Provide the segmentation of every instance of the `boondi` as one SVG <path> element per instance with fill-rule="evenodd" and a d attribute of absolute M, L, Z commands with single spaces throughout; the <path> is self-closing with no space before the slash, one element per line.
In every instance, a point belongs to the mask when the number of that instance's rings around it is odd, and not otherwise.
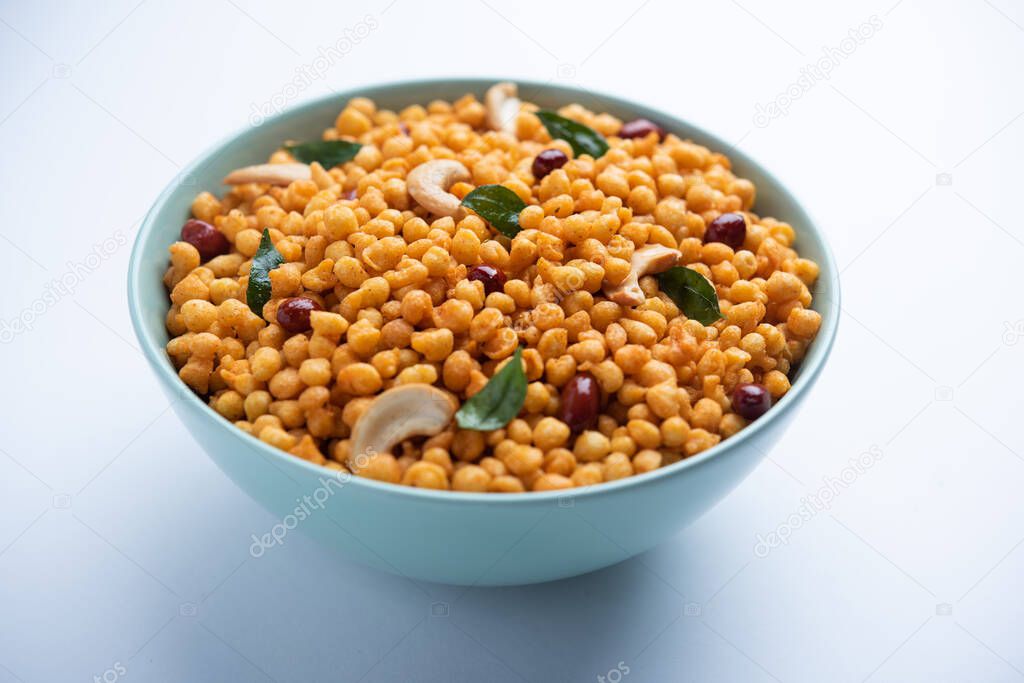
<path fill-rule="evenodd" d="M 819 266 L 795 252 L 792 225 L 754 213 L 756 188 L 733 173 L 728 158 L 640 119 L 627 122 L 571 103 L 552 113 L 520 100 L 514 83 L 496 84 L 481 102 L 472 95 L 389 111 L 364 98 L 351 99 L 319 141 L 283 144 L 266 163 L 235 171 L 224 180 L 232 187 L 222 198 L 203 191 L 170 254 L 167 352 L 184 382 L 236 427 L 281 450 L 319 465 L 391 483 L 456 491 L 523 492 L 587 486 L 644 473 L 700 453 L 743 429 L 790 389 L 789 377 L 818 331 L 822 317 L 810 307 Z"/>

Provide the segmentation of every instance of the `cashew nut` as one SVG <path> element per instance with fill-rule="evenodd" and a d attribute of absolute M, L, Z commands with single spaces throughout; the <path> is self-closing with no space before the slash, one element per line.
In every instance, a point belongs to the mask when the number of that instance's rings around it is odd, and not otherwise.
<path fill-rule="evenodd" d="M 310 165 L 301 163 L 283 163 L 279 164 L 263 164 L 245 167 L 232 171 L 223 180 L 223 184 L 234 185 L 250 183 L 261 183 L 282 186 L 290 185 L 293 181 L 309 179 L 312 177 Z"/>
<path fill-rule="evenodd" d="M 515 135 L 516 125 L 516 119 L 520 109 L 521 103 L 517 96 L 517 87 L 515 83 L 509 82 L 500 82 L 490 87 L 485 96 L 485 104 L 487 111 L 487 123 L 492 130 L 501 131 Z"/>
<path fill-rule="evenodd" d="M 441 432 L 452 420 L 457 407 L 455 399 L 445 392 L 426 384 L 403 384 L 384 391 L 369 404 L 354 426 L 351 437 L 351 451 L 353 459 L 390 452 L 395 445 L 413 436 L 432 436 Z"/>
<path fill-rule="evenodd" d="M 406 179 L 408 192 L 417 203 L 433 214 L 440 216 L 453 216 L 460 210 L 460 199 L 446 190 L 455 182 L 468 181 L 471 177 L 470 172 L 462 163 L 448 159 L 437 159 L 420 164 L 409 172 Z"/>
<path fill-rule="evenodd" d="M 616 286 L 605 290 L 605 294 L 609 300 L 624 306 L 633 306 L 641 304 L 645 301 L 645 296 L 639 285 L 639 278 L 645 275 L 663 272 L 676 265 L 681 258 L 681 254 L 678 250 L 669 248 L 662 245 L 655 244 L 642 247 L 633 252 L 630 264 L 630 272 L 623 282 Z"/>

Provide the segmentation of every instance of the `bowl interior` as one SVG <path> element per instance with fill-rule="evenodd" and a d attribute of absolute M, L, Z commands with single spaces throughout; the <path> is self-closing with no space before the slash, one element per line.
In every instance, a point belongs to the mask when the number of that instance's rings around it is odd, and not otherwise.
<path fill-rule="evenodd" d="M 167 247 L 177 239 L 183 222 L 188 219 L 194 195 L 205 189 L 219 195 L 227 189 L 219 182 L 232 169 L 263 162 L 286 140 L 317 140 L 324 129 L 331 126 L 347 99 L 366 95 L 383 108 L 395 110 L 436 99 L 453 100 L 471 91 L 480 99 L 495 79 L 453 79 L 403 82 L 359 88 L 306 103 L 233 135 L 193 162 L 164 190 L 143 222 L 132 253 L 129 272 L 129 305 L 134 327 L 150 363 L 167 387 L 177 388 L 185 401 L 195 402 L 226 429 L 234 429 L 180 382 L 164 351 L 169 335 L 163 323 L 170 303 L 161 279 L 168 263 Z M 773 175 L 730 144 L 682 120 L 643 105 L 574 88 L 518 80 L 521 98 L 552 110 L 573 102 L 626 119 L 644 117 L 659 122 L 666 130 L 728 155 L 737 174 L 753 181 L 759 190 L 755 210 L 761 215 L 772 216 L 792 224 L 797 234 L 796 245 L 802 255 L 819 263 L 822 272 L 815 287 L 813 308 L 823 315 L 822 328 L 793 379 L 793 388 L 765 417 L 724 442 L 699 455 L 649 473 L 588 488 L 600 490 L 630 486 L 698 464 L 749 438 L 795 401 L 819 371 L 830 350 L 838 324 L 839 294 L 837 271 L 830 250 L 807 212 Z M 355 485 L 381 486 L 415 495 L 473 498 L 485 495 L 402 488 L 355 477 Z M 305 467 L 320 468 L 283 453 L 249 436 L 254 446 Z M 509 502 L 521 497 L 558 496 L 558 492 L 507 494 L 499 498 Z"/>

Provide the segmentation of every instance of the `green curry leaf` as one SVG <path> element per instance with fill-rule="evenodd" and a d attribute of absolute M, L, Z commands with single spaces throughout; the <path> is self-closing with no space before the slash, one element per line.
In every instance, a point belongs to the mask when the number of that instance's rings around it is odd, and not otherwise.
<path fill-rule="evenodd" d="M 512 190 L 502 185 L 484 185 L 473 189 L 460 203 L 472 210 L 506 236 L 513 237 L 521 230 L 519 223 L 519 213 L 526 207 L 526 203 Z"/>
<path fill-rule="evenodd" d="M 544 125 L 551 137 L 567 141 L 572 148 L 576 157 L 586 153 L 596 159 L 604 155 L 608 151 L 609 146 L 604 137 L 591 128 L 560 115 L 552 111 L 541 110 L 534 113 Z"/>
<path fill-rule="evenodd" d="M 271 284 L 268 273 L 284 263 L 284 258 L 272 243 L 268 229 L 265 228 L 257 251 L 252 260 L 246 295 L 247 303 L 250 309 L 257 315 L 262 317 L 264 305 L 271 299 Z"/>
<path fill-rule="evenodd" d="M 687 317 L 698 321 L 703 325 L 709 325 L 722 318 L 716 291 L 713 285 L 699 272 L 682 266 L 676 266 L 658 275 L 659 286 L 678 306 Z"/>
<path fill-rule="evenodd" d="M 504 427 L 518 414 L 524 403 L 527 391 L 527 381 L 521 359 L 521 348 L 517 347 L 511 360 L 489 379 L 484 388 L 467 400 L 456 413 L 456 418 L 459 428 L 480 431 L 490 431 Z"/>
<path fill-rule="evenodd" d="M 326 169 L 330 169 L 353 159 L 361 148 L 362 144 L 343 140 L 322 140 L 284 146 L 298 161 L 309 164 L 317 161 Z"/>

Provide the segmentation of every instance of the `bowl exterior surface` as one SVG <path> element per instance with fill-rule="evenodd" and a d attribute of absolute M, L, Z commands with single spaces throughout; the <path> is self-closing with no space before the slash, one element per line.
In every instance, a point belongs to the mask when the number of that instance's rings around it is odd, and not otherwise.
<path fill-rule="evenodd" d="M 807 395 L 831 349 L 838 323 L 839 291 L 834 260 L 817 227 L 792 195 L 768 172 L 727 143 L 683 121 L 641 105 L 572 88 L 519 81 L 522 97 L 550 109 L 574 102 L 627 119 L 642 117 L 658 121 L 666 130 L 728 154 L 737 173 L 758 186 L 757 211 L 791 222 L 797 232 L 797 248 L 822 266 L 813 307 L 823 315 L 822 328 L 801 367 L 791 390 L 766 417 L 705 453 L 651 473 L 562 494 L 555 492 L 505 495 L 436 492 L 389 485 L 336 473 L 283 453 L 234 428 L 181 383 L 163 349 L 169 337 L 163 323 L 169 304 L 162 282 L 170 244 L 175 241 L 196 193 L 205 188 L 216 192 L 222 178 L 234 168 L 262 162 L 287 139 L 310 140 L 331 125 L 346 99 L 363 95 L 392 110 L 438 98 L 451 100 L 471 91 L 480 97 L 496 79 L 454 79 L 400 83 L 359 88 L 305 104 L 237 134 L 192 163 L 161 195 L 142 224 L 131 257 L 128 288 L 131 317 L 145 355 L 189 433 L 238 486 L 282 521 L 249 539 L 251 555 L 259 557 L 287 541 L 287 535 L 301 531 L 348 558 L 412 579 L 467 585 L 516 585 L 570 577 L 614 564 L 653 547 L 702 515 L 739 483 L 777 441 Z"/>

